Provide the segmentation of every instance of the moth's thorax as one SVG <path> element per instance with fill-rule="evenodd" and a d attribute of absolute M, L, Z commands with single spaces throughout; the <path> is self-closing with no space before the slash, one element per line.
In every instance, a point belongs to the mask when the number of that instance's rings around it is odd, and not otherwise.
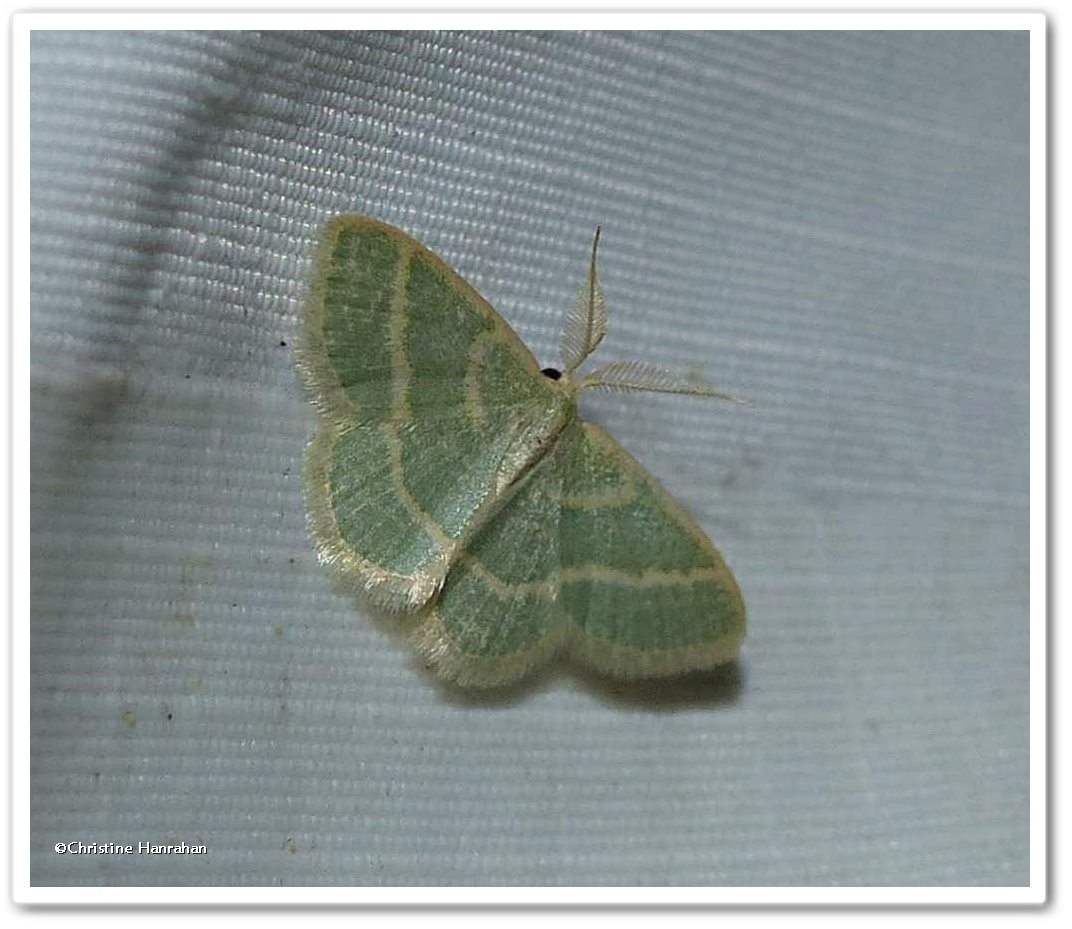
<path fill-rule="evenodd" d="M 497 484 L 502 490 L 516 483 L 523 477 L 552 450 L 560 434 L 577 416 L 576 391 L 559 382 L 550 382 L 554 389 L 549 392 L 545 402 L 518 407 L 510 418 L 511 438 L 499 469 Z"/>

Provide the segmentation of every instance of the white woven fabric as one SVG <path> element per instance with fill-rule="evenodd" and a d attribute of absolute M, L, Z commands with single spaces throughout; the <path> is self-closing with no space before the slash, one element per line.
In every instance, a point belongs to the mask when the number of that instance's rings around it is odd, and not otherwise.
<path fill-rule="evenodd" d="M 1027 34 L 999 33 L 314 34 L 36 33 L 32 42 L 33 880 L 35 884 L 880 884 L 884 886 L 1027 883 L 1027 461 Z M 585 405 L 697 515 L 738 575 L 749 607 L 749 637 L 739 670 L 706 680 L 624 687 L 561 670 L 500 697 L 469 697 L 436 685 L 401 645 L 334 592 L 306 537 L 299 465 L 314 419 L 294 371 L 292 348 L 314 240 L 323 221 L 340 212 L 366 212 L 404 227 L 457 266 L 548 364 L 584 268 L 594 224 L 603 223 L 602 276 L 612 317 L 600 358 L 636 357 L 705 374 L 756 406 L 752 410 L 681 398 L 599 396 Z M 205 856 L 56 855 L 55 842 L 206 843 Z"/>

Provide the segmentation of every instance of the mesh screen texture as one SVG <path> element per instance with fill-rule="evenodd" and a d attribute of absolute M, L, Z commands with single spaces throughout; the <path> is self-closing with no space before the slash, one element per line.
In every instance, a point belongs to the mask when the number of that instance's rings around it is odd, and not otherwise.
<path fill-rule="evenodd" d="M 1028 513 L 1027 34 L 1006 32 L 326 33 L 39 32 L 32 37 L 32 879 L 35 884 L 652 885 L 1021 885 L 1028 881 Z M 293 348 L 317 230 L 340 212 L 369 213 L 406 229 L 445 257 L 490 300 L 545 364 L 554 363 L 561 323 L 583 276 L 594 225 L 603 223 L 602 274 L 611 320 L 600 355 L 703 370 L 715 384 L 755 402 L 748 410 L 687 398 L 611 395 L 585 398 L 585 414 L 607 426 L 695 514 L 737 573 L 749 607 L 749 638 L 737 668 L 711 677 L 626 686 L 560 668 L 506 693 L 470 696 L 435 684 L 408 650 L 333 590 L 307 539 L 299 467 L 315 419 L 294 370 Z M 57 856 L 54 842 L 205 843 L 208 855 Z"/>

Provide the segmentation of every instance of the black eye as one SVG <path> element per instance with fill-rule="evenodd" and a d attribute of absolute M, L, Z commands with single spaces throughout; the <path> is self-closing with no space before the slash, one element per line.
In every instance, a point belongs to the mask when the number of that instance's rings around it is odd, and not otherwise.
<path fill-rule="evenodd" d="M 552 368 L 546 368 L 542 369 L 541 373 L 547 377 L 553 380 L 559 380 L 561 377 L 561 373 L 559 370 Z"/>

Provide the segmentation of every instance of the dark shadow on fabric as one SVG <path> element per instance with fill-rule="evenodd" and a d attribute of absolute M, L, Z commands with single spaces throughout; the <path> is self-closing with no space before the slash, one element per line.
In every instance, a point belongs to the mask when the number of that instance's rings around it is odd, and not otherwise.
<path fill-rule="evenodd" d="M 193 199 L 199 164 L 206 162 L 225 141 L 228 132 L 240 125 L 259 91 L 257 81 L 249 79 L 251 53 L 264 40 L 253 34 L 234 43 L 230 52 L 220 58 L 201 86 L 186 99 L 176 103 L 174 142 L 142 164 L 127 215 L 142 218 L 151 217 L 152 223 L 120 224 L 112 239 L 104 238 L 97 245 L 106 257 L 101 262 L 101 277 L 88 283 L 94 286 L 80 291 L 80 296 L 93 310 L 101 336 L 92 342 L 85 360 L 91 380 L 75 387 L 67 434 L 54 453 L 50 468 L 59 481 L 75 486 L 87 480 L 85 462 L 99 456 L 92 449 L 115 440 L 115 425 L 146 392 L 141 379 L 152 376 L 140 356 L 140 324 L 168 295 L 154 294 L 154 286 L 169 249 L 168 237 L 197 200 Z M 31 372 L 47 366 L 51 360 L 42 348 L 31 347 Z M 38 504 L 40 513 L 50 506 L 67 506 L 67 499 L 55 501 L 45 497 Z M 31 401 L 50 389 L 47 385 L 35 384 L 31 373 Z M 39 221 L 37 230 L 43 234 L 54 231 Z M 274 61 L 264 53 L 262 66 L 267 69 Z"/>

